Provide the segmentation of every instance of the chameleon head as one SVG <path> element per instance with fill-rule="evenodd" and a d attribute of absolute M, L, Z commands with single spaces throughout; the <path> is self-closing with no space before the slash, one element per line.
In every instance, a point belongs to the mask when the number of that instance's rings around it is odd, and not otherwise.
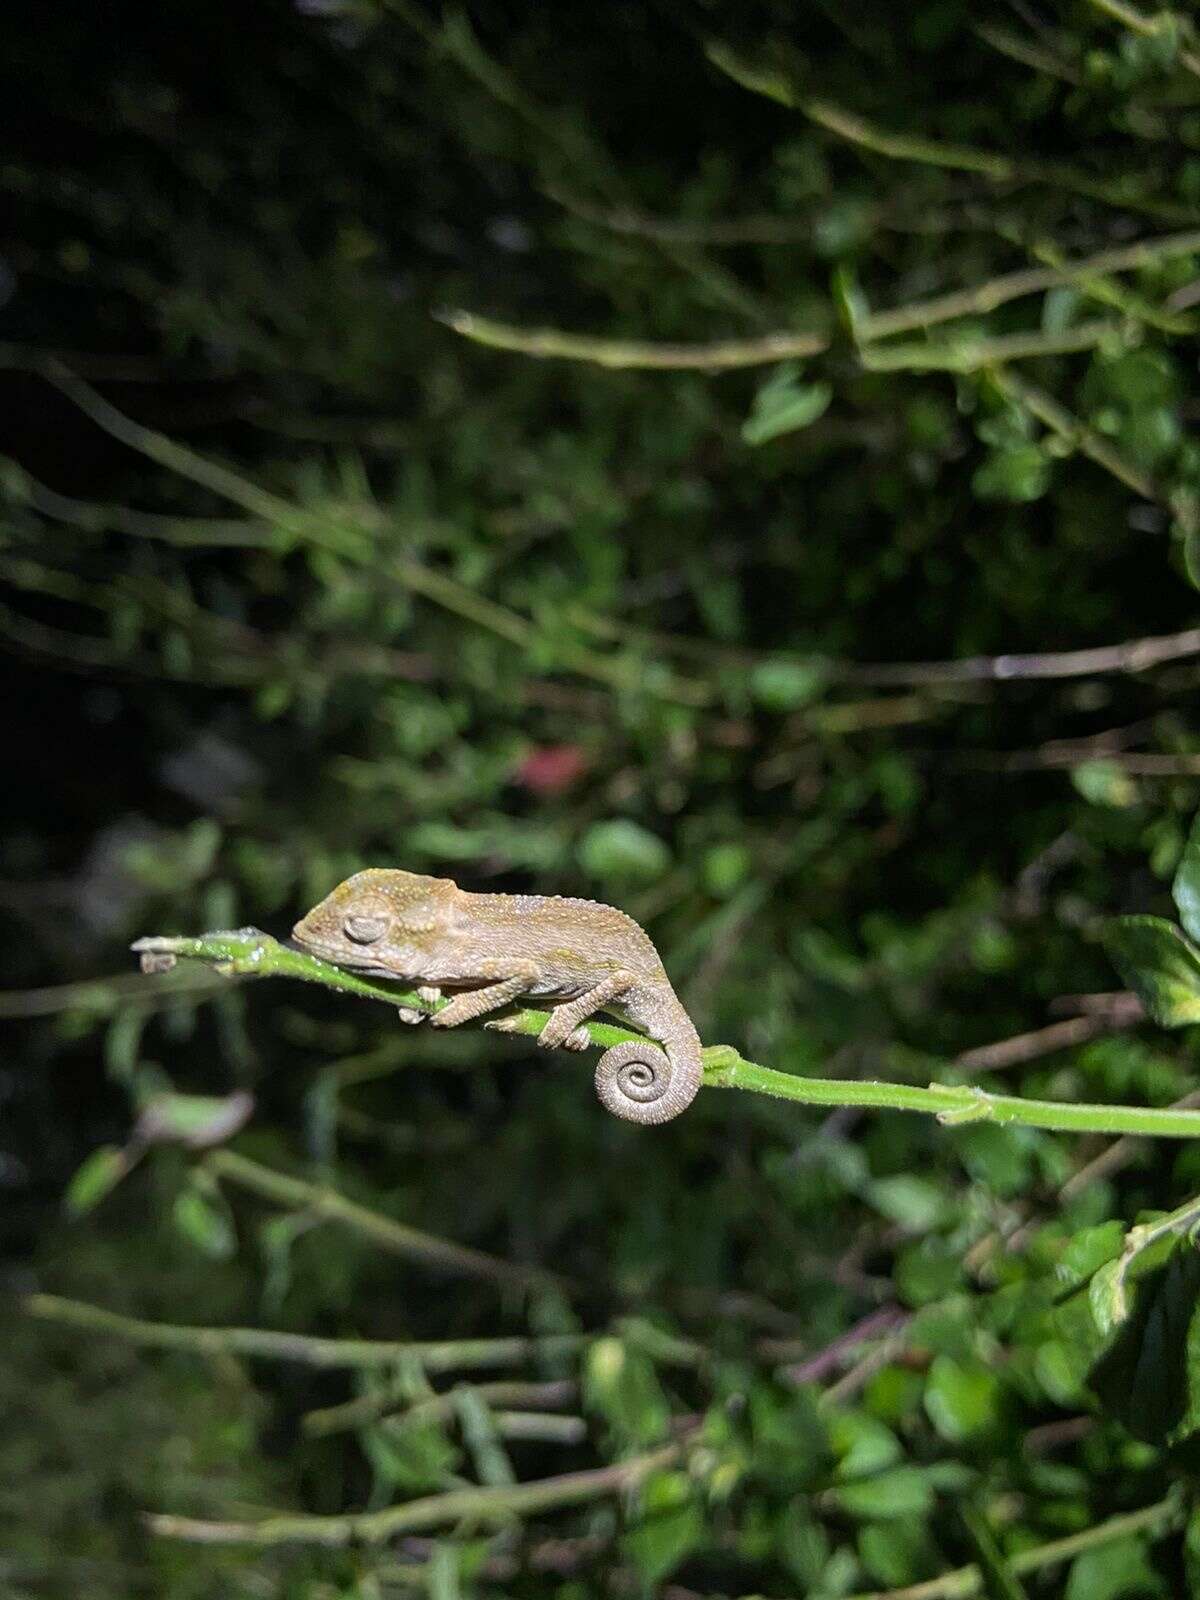
<path fill-rule="evenodd" d="M 441 933 L 451 925 L 456 887 L 452 881 L 391 869 L 366 869 L 343 882 L 294 926 L 291 938 L 303 949 L 337 965 L 361 971 L 417 980 L 423 976 L 427 957 Z"/>

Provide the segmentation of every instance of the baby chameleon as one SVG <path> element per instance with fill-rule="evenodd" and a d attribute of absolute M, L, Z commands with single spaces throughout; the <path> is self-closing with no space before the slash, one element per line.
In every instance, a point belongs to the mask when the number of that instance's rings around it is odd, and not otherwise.
<path fill-rule="evenodd" d="M 584 1021 L 602 1009 L 656 1040 L 616 1044 L 601 1055 L 594 1082 L 604 1107 L 623 1119 L 645 1124 L 663 1123 L 686 1109 L 698 1092 L 702 1078 L 701 1045 L 695 1027 L 675 994 L 652 942 L 636 922 L 613 907 L 580 899 L 461 891 L 452 880 L 388 869 L 368 869 L 348 878 L 294 926 L 293 941 L 305 950 L 345 969 L 408 982 L 428 1001 L 440 999 L 443 989 L 456 991 L 450 1002 L 430 1019 L 434 1027 L 454 1027 L 523 998 L 558 1002 L 536 1041 L 542 1048 L 586 1049 L 590 1042 Z M 420 1023 L 426 1013 L 401 1007 L 402 1021 Z M 513 1032 L 513 1019 L 499 1018 L 484 1025 Z"/>

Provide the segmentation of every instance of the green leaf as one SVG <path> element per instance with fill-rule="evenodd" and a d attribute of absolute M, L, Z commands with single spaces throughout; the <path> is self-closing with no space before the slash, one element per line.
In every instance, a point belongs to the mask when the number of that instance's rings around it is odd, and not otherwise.
<path fill-rule="evenodd" d="M 645 1446 L 661 1438 L 667 1426 L 670 1411 L 653 1364 L 647 1356 L 616 1337 L 609 1336 L 596 1340 L 589 1348 L 584 1377 L 584 1396 L 586 1407 L 603 1415 L 621 1441 Z"/>
<path fill-rule="evenodd" d="M 832 398 L 832 388 L 826 383 L 799 384 L 792 376 L 776 376 L 756 393 L 749 418 L 742 425 L 741 438 L 749 446 L 758 446 L 786 433 L 800 430 L 810 425 L 824 413 Z"/>
<path fill-rule="evenodd" d="M 1165 1028 L 1179 1027 L 1200 1022 L 1200 952 L 1177 927 L 1161 918 L 1139 915 L 1119 918 L 1107 925 L 1104 935 L 1107 952 L 1126 983 L 1138 995 L 1151 1018 Z"/>
<path fill-rule="evenodd" d="M 981 498 L 1023 503 L 1040 499 L 1048 490 L 1053 463 L 1039 444 L 1027 443 L 1005 449 L 992 451 L 973 476 L 972 487 Z"/>
<path fill-rule="evenodd" d="M 208 1192 L 196 1182 L 192 1182 L 180 1191 L 173 1206 L 172 1219 L 177 1230 L 203 1254 L 217 1260 L 229 1259 L 236 1252 L 236 1235 L 229 1210 L 217 1191 Z"/>
<path fill-rule="evenodd" d="M 1065 1600 L 1118 1600 L 1125 1596 L 1158 1596 L 1166 1593 L 1163 1581 L 1150 1564 L 1143 1541 L 1132 1535 L 1085 1552 L 1075 1559 L 1066 1585 Z"/>
<path fill-rule="evenodd" d="M 1126 809 L 1136 803 L 1139 797 L 1138 786 L 1121 765 L 1111 760 L 1098 759 L 1082 763 L 1070 770 L 1071 781 L 1083 798 L 1093 804 L 1106 806 L 1115 809 Z"/>
<path fill-rule="evenodd" d="M 895 1518 L 922 1516 L 932 1507 L 933 1489 L 925 1474 L 916 1467 L 901 1464 L 872 1478 L 840 1485 L 831 1495 L 847 1515 L 865 1520 L 886 1520 Z"/>
<path fill-rule="evenodd" d="M 222 1097 L 190 1095 L 170 1091 L 153 1093 L 144 1103 L 136 1127 L 137 1136 L 148 1143 L 178 1143 L 190 1149 L 204 1149 L 227 1140 L 244 1126 L 253 1111 L 254 1099 L 247 1091 L 237 1091 Z"/>
<path fill-rule="evenodd" d="M 642 1489 L 643 1521 L 624 1535 L 621 1545 L 649 1585 L 658 1584 L 680 1565 L 705 1539 L 705 1524 L 702 1508 L 692 1499 L 692 1489 L 685 1473 L 654 1473 Z"/>
<path fill-rule="evenodd" d="M 915 1174 L 897 1174 L 889 1177 L 874 1180 L 866 1189 L 863 1197 L 876 1210 L 893 1222 L 914 1233 L 926 1233 L 945 1218 L 949 1202 L 944 1190 L 931 1180 Z"/>
<path fill-rule="evenodd" d="M 579 847 L 580 863 L 589 874 L 607 884 L 623 886 L 640 882 L 650 882 L 662 876 L 671 865 L 671 853 L 663 841 L 640 825 L 630 820 L 620 818 L 594 824 L 584 836 Z"/>
<path fill-rule="evenodd" d="M 750 690 L 757 703 L 772 711 L 783 712 L 795 710 L 810 702 L 821 694 L 828 679 L 828 671 L 824 662 L 817 660 L 789 660 L 780 658 L 761 662 L 752 669 L 750 676 Z"/>
<path fill-rule="evenodd" d="M 1001 1549 L 989 1520 L 978 1508 L 967 1504 L 962 1511 L 963 1520 L 974 1544 L 983 1584 L 983 1593 L 991 1600 L 1027 1600 L 1025 1589 L 1013 1572 Z"/>
<path fill-rule="evenodd" d="M 1055 1266 L 1055 1275 L 1064 1286 L 1071 1287 L 1078 1286 L 1093 1276 L 1101 1266 L 1119 1256 L 1124 1246 L 1125 1230 L 1121 1222 L 1115 1219 L 1081 1231 L 1073 1236 L 1064 1249 Z"/>
<path fill-rule="evenodd" d="M 1131 1286 L 1133 1309 L 1118 1330 L 1114 1342 L 1093 1368 L 1090 1383 L 1109 1411 L 1137 1438 L 1152 1444 L 1176 1443 L 1200 1428 L 1200 1253 L 1189 1243 L 1178 1244 L 1167 1263 Z"/>
<path fill-rule="evenodd" d="M 924 1400 L 925 1410 L 938 1433 L 947 1441 L 955 1442 L 995 1427 L 1000 1415 L 1001 1387 L 996 1377 L 981 1365 L 963 1365 L 942 1354 L 933 1360 L 926 1386 Z"/>
<path fill-rule="evenodd" d="M 1193 824 L 1172 884 L 1172 893 L 1184 930 L 1192 939 L 1200 941 L 1200 813 Z"/>
<path fill-rule="evenodd" d="M 68 1213 L 74 1216 L 80 1216 L 93 1209 L 116 1185 L 126 1175 L 128 1163 L 124 1150 L 115 1146 L 101 1146 L 90 1153 L 72 1176 L 65 1193 L 63 1203 Z"/>

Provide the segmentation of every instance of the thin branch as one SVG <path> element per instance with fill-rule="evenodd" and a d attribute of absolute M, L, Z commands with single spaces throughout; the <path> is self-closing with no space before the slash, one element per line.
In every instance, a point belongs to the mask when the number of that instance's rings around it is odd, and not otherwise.
<path fill-rule="evenodd" d="M 1125 0 L 1088 0 L 1093 7 L 1141 37 L 1154 38 L 1165 30 L 1178 27 L 1178 19 L 1169 11 L 1162 11 L 1153 16 L 1147 16 Z M 1184 49 L 1179 52 L 1179 61 L 1191 74 L 1200 75 L 1200 56 L 1194 51 Z"/>
<path fill-rule="evenodd" d="M 830 674 L 840 681 L 877 686 L 901 686 L 1022 679 L 1064 679 L 1120 673 L 1140 673 L 1167 662 L 1200 655 L 1200 626 L 1169 635 L 1148 636 L 1116 644 L 1072 651 L 969 657 L 958 660 L 907 663 L 833 664 Z"/>
<path fill-rule="evenodd" d="M 706 1086 L 739 1090 L 808 1105 L 869 1107 L 930 1114 L 946 1125 L 983 1121 L 1069 1132 L 1093 1132 L 1187 1139 L 1200 1137 L 1200 1111 L 1118 1105 L 1057 1103 L 988 1093 L 971 1085 L 921 1087 L 893 1082 L 865 1082 L 802 1077 L 748 1062 L 732 1046 L 711 1046 L 702 1051 Z M 281 974 L 327 985 L 337 990 L 431 1012 L 450 1002 L 424 1000 L 414 991 L 399 992 L 383 984 L 357 976 L 286 947 L 255 929 L 185 938 L 155 937 L 140 940 L 134 946 L 153 967 L 181 956 L 208 961 L 225 973 L 261 977 Z M 223 1150 L 209 1157 L 209 1162 L 235 1170 L 256 1169 L 264 1193 L 273 1188 L 287 1204 L 310 1205 L 314 1199 L 345 1219 L 361 1210 L 330 1191 L 276 1174 Z M 536 1038 L 549 1018 L 547 1012 L 520 1008 L 505 1023 L 512 1033 Z M 607 1024 L 587 1023 L 592 1045 L 605 1046 L 640 1037 L 632 1031 Z M 369 1236 L 383 1223 L 385 1232 L 401 1226 L 367 1212 Z M 507 1272 L 520 1271 L 502 1263 Z"/>
<path fill-rule="evenodd" d="M 829 348 L 829 338 L 813 332 L 777 333 L 749 339 L 696 344 L 654 342 L 582 336 L 555 329 L 531 330 L 508 325 L 460 309 L 439 313 L 436 318 L 461 336 L 483 345 L 539 358 L 581 361 L 611 369 L 682 370 L 713 370 L 746 368 L 813 356 Z"/>
<path fill-rule="evenodd" d="M 926 344 L 917 342 L 900 345 L 861 345 L 857 356 L 867 371 L 941 371 L 968 373 L 1010 361 L 1074 353 L 1091 349 L 1124 336 L 1122 324 L 1112 320 L 1094 320 L 1054 333 L 1035 331 Z"/>
<path fill-rule="evenodd" d="M 381 1389 L 334 1406 L 316 1409 L 305 1414 L 301 1420 L 303 1431 L 314 1437 L 363 1426 L 387 1417 L 409 1424 L 421 1421 L 437 1421 L 452 1414 L 454 1406 L 453 1390 L 414 1403 L 403 1396 Z M 475 1392 L 487 1405 L 513 1408 L 541 1408 L 572 1403 L 578 1393 L 578 1385 L 569 1379 L 540 1382 L 498 1381 L 473 1385 Z"/>
<path fill-rule="evenodd" d="M 861 340 L 874 340 L 967 316 L 985 314 L 1019 298 L 1110 273 L 1135 270 L 1153 262 L 1200 251 L 1200 230 L 1192 230 L 1106 250 L 1079 260 L 1000 275 L 972 287 L 889 310 L 866 315 L 855 326 Z"/>
<path fill-rule="evenodd" d="M 992 374 L 993 381 L 1053 432 L 1146 500 L 1164 503 L 1164 496 L 1155 481 L 1121 455 L 1103 435 L 1083 423 L 1049 394 L 1008 370 L 997 368 Z"/>
<path fill-rule="evenodd" d="M 571 1334 L 539 1337 L 509 1337 L 442 1341 L 380 1340 L 322 1337 L 249 1327 L 209 1327 L 178 1325 L 134 1318 L 90 1304 L 48 1294 L 33 1294 L 22 1303 L 27 1315 L 111 1336 L 146 1347 L 187 1351 L 204 1356 L 242 1356 L 289 1361 L 318 1368 L 392 1368 L 412 1362 L 429 1374 L 512 1366 L 535 1357 L 549 1358 L 576 1353 L 587 1341 L 588 1336 Z"/>
<path fill-rule="evenodd" d="M 609 1466 L 526 1483 L 457 1489 L 372 1512 L 329 1516 L 281 1513 L 255 1522 L 219 1522 L 152 1514 L 145 1518 L 150 1529 L 158 1535 L 196 1543 L 274 1546 L 295 1543 L 342 1547 L 353 1544 L 378 1544 L 402 1534 L 453 1524 L 465 1520 L 492 1525 L 564 1505 L 575 1505 L 629 1490 L 649 1474 L 679 1460 L 683 1445 L 673 1444 Z"/>
<path fill-rule="evenodd" d="M 1172 1492 L 1161 1501 L 1137 1511 L 1117 1516 L 1083 1531 L 1030 1549 L 1015 1551 L 1005 1557 L 1013 1574 L 1020 1575 L 1060 1564 L 1086 1551 L 1143 1533 L 1153 1537 L 1160 1536 L 1179 1526 L 1183 1513 L 1180 1497 Z M 979 1566 L 971 1564 L 924 1582 L 885 1591 L 871 1591 L 849 1596 L 846 1600 L 962 1600 L 984 1592 L 984 1579 Z"/>
<path fill-rule="evenodd" d="M 1039 1029 L 966 1051 L 955 1058 L 956 1070 L 972 1073 L 1001 1070 L 1028 1062 L 1054 1052 L 1070 1048 L 1108 1034 L 1133 1027 L 1145 1020 L 1145 1012 L 1139 1000 L 1131 994 L 1124 997 L 1125 1003 L 1120 1007 L 1060 1021 Z"/>
<path fill-rule="evenodd" d="M 507 1261 L 401 1223 L 355 1203 L 331 1188 L 284 1174 L 229 1150 L 216 1150 L 206 1158 L 204 1166 L 218 1178 L 230 1181 L 280 1206 L 335 1221 L 392 1254 L 457 1273 L 525 1287 L 555 1285 L 562 1287 L 564 1282 L 558 1275 Z"/>
<path fill-rule="evenodd" d="M 1057 163 L 1017 160 L 1004 153 L 881 128 L 855 113 L 828 101 L 802 96 L 784 74 L 767 66 L 751 65 L 722 43 L 708 46 L 708 58 L 737 83 L 796 111 L 848 143 L 890 159 L 973 173 L 996 183 L 1038 183 L 1058 187 L 1121 209 L 1134 210 L 1169 221 L 1195 222 L 1200 213 L 1196 206 L 1148 197 L 1141 192 L 1141 175 L 1102 181 Z"/>

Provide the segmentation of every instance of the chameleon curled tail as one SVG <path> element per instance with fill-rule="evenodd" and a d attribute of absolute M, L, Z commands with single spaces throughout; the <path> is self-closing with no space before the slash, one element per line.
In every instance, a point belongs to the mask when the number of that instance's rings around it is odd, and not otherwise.
<path fill-rule="evenodd" d="M 702 1081 L 701 1048 L 698 1036 L 688 1023 L 687 1031 L 680 1027 L 677 1038 L 665 1040 L 665 1050 L 647 1040 L 622 1042 L 606 1050 L 597 1064 L 595 1079 L 596 1094 L 606 1109 L 618 1117 L 647 1126 L 667 1122 L 684 1111 L 697 1095 Z"/>

